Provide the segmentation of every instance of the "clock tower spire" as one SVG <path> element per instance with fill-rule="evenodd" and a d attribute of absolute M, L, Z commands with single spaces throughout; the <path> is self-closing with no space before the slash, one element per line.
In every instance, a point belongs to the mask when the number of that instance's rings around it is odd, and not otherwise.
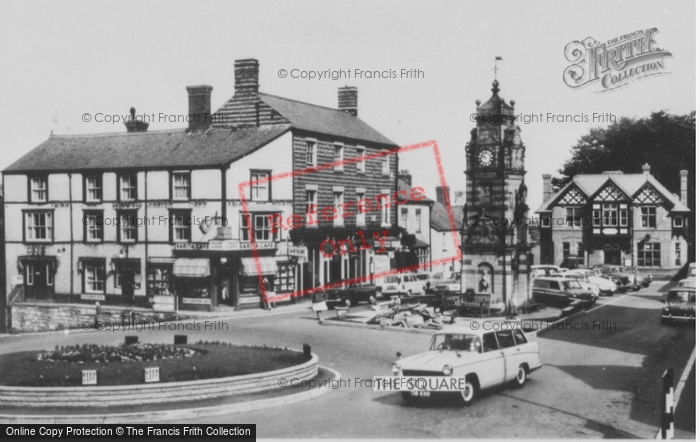
<path fill-rule="evenodd" d="M 527 189 L 524 183 L 524 161 L 525 147 L 521 139 L 514 108 L 515 101 L 506 102 L 499 94 L 500 90 L 498 80 L 493 80 L 491 98 L 482 104 L 480 100 L 476 101 L 476 125 L 466 146 L 466 203 L 464 207 L 464 222 L 461 233 L 462 241 L 462 291 L 473 290 L 477 293 L 486 289 L 492 293 L 492 302 L 501 303 L 507 308 L 518 308 L 528 303 L 529 275 L 527 235 L 528 209 L 526 203 Z"/>

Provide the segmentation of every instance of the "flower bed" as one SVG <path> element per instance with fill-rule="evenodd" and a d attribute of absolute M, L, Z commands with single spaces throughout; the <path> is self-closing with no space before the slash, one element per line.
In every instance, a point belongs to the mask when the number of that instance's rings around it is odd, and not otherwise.
<path fill-rule="evenodd" d="M 42 352 L 37 355 L 37 360 L 45 362 L 64 362 L 81 364 L 86 363 L 95 363 L 104 364 L 118 362 L 141 361 L 159 361 L 157 360 L 191 357 L 199 354 L 196 350 L 180 346 L 161 344 L 136 343 L 138 344 L 122 344 L 118 346 L 110 346 L 90 344 L 56 347 L 53 352 Z"/>
<path fill-rule="evenodd" d="M 93 344 L 69 346 L 41 352 L 32 351 L 0 355 L 0 385 L 32 387 L 82 386 L 82 370 L 95 368 L 98 372 L 98 386 L 144 384 L 143 368 L 160 366 L 160 382 L 180 382 L 248 375 L 293 367 L 309 360 L 304 354 L 284 348 L 265 346 L 241 346 L 218 342 L 200 342 L 183 346 L 144 343 L 114 346 L 100 346 Z"/>

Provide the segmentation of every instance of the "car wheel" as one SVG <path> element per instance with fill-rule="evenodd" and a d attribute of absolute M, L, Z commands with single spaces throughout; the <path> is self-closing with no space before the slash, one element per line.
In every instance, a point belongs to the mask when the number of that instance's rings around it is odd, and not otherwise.
<path fill-rule="evenodd" d="M 516 388 L 523 388 L 526 382 L 527 378 L 527 368 L 525 364 L 521 364 L 518 369 L 518 371 L 515 379 L 514 384 Z"/>
<path fill-rule="evenodd" d="M 479 385 L 477 381 L 474 376 L 470 376 L 465 379 L 465 384 L 464 388 L 460 393 L 463 405 L 468 406 L 472 404 L 478 396 L 479 390 Z"/>

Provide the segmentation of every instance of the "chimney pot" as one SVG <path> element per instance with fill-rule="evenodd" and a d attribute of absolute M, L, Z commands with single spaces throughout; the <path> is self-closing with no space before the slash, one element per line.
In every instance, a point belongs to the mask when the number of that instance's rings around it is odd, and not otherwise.
<path fill-rule="evenodd" d="M 257 59 L 241 59 L 234 62 L 235 82 L 235 91 L 236 95 L 243 94 L 257 94 L 259 89 L 259 63 Z"/>
<path fill-rule="evenodd" d="M 409 171 L 410 170 L 401 170 L 400 169 L 398 178 L 405 182 L 408 186 L 412 186 L 412 176 Z"/>
<path fill-rule="evenodd" d="M 212 123 L 211 106 L 211 93 L 214 87 L 206 85 L 198 85 L 185 87 L 188 93 L 188 132 L 199 131 L 205 131 L 210 128 Z"/>
<path fill-rule="evenodd" d="M 128 133 L 135 132 L 146 132 L 150 123 L 141 120 L 136 117 L 136 111 L 134 107 L 130 107 L 130 112 L 131 116 L 128 120 L 124 122 Z"/>
<path fill-rule="evenodd" d="M 543 181 L 543 202 L 545 202 L 549 200 L 551 196 L 552 186 L 552 175 L 550 174 L 544 174 L 542 175 Z"/>
<path fill-rule="evenodd" d="M 650 173 L 651 166 L 647 163 L 645 163 L 642 167 L 643 173 L 645 175 L 649 175 Z"/>
<path fill-rule="evenodd" d="M 358 114 L 358 92 L 357 87 L 351 86 L 346 86 L 338 88 L 338 108 L 356 117 Z"/>

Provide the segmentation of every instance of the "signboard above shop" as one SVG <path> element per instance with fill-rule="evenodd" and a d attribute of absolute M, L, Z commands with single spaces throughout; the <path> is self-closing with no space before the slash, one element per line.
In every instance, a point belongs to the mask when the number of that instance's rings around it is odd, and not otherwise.
<path fill-rule="evenodd" d="M 198 250 L 221 251 L 252 250 L 252 242 L 242 242 L 238 240 L 213 240 L 206 242 L 176 243 L 175 248 L 177 250 Z M 275 242 L 256 242 L 255 245 L 256 249 L 263 250 L 276 249 L 276 245 Z"/>

